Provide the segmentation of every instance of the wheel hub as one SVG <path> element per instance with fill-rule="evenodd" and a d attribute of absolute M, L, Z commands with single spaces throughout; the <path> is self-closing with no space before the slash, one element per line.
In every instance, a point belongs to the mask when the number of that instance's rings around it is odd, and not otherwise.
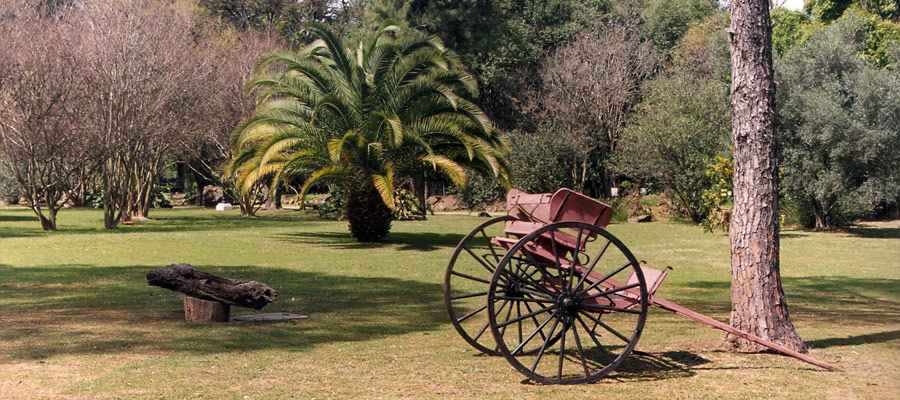
<path fill-rule="evenodd" d="M 521 284 L 515 283 L 510 282 L 504 286 L 504 295 L 511 297 L 523 297 L 522 287 Z"/>
<path fill-rule="evenodd" d="M 580 307 L 580 303 L 576 296 L 572 293 L 566 293 L 559 296 L 557 300 L 557 305 L 561 312 L 567 315 L 576 315 Z"/>

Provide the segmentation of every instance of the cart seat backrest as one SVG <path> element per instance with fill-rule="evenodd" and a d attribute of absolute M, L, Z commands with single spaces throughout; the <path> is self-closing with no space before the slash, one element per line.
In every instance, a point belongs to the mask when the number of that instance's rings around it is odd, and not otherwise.
<path fill-rule="evenodd" d="M 645 279 L 647 286 L 648 293 L 652 295 L 661 285 L 667 274 L 667 270 L 659 270 L 647 267 L 640 267 Z M 627 285 L 636 283 L 639 281 L 637 277 L 636 273 L 632 272 L 625 283 Z"/>
<path fill-rule="evenodd" d="M 597 200 L 568 189 L 563 188 L 554 193 L 550 199 L 549 216 L 550 221 L 555 222 L 582 222 L 603 228 L 607 226 L 612 216 L 612 208 L 608 205 Z"/>
<path fill-rule="evenodd" d="M 510 216 L 520 220 L 529 220 L 546 222 L 550 222 L 550 203 L 552 194 L 548 193 L 529 194 L 516 189 L 511 189 L 507 195 L 507 214 Z"/>

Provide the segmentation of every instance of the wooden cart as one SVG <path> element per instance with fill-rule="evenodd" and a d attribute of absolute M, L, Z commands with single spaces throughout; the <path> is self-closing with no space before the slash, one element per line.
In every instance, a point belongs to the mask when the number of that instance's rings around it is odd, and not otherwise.
<path fill-rule="evenodd" d="M 445 274 L 444 287 L 445 304 L 451 321 L 463 339 L 481 352 L 491 355 L 503 355 L 515 368 L 534 381 L 551 384 L 575 384 L 595 381 L 609 374 L 634 350 L 645 324 L 648 306 L 653 305 L 755 342 L 775 350 L 829 370 L 836 368 L 653 295 L 665 278 L 669 268 L 660 270 L 643 266 L 620 240 L 605 230 L 613 210 L 606 204 L 567 189 L 562 189 L 554 193 L 529 194 L 513 189 L 507 196 L 507 214 L 479 225 L 461 240 L 451 258 Z"/>

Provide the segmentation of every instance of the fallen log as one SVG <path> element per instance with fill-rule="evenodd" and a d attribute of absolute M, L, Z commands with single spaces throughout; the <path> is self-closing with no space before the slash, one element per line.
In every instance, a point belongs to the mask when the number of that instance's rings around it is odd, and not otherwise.
<path fill-rule="evenodd" d="M 165 268 L 150 270 L 147 275 L 148 284 L 180 292 L 194 298 L 226 304 L 251 308 L 258 310 L 277 299 L 277 292 L 267 285 L 259 282 L 246 280 L 235 280 L 219 276 L 195 269 L 188 264 L 171 264 Z"/>

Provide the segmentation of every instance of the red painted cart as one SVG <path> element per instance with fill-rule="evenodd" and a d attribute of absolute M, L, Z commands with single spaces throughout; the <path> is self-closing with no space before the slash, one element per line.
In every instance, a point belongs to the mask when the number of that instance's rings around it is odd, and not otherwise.
<path fill-rule="evenodd" d="M 503 355 L 515 368 L 534 381 L 553 384 L 572 384 L 592 382 L 605 376 L 617 367 L 633 351 L 643 329 L 650 304 L 758 343 L 777 351 L 830 370 L 836 368 L 653 295 L 667 275 L 667 269 L 659 270 L 643 266 L 620 240 L 604 229 L 611 219 L 612 209 L 606 204 L 567 189 L 561 189 L 555 193 L 531 194 L 512 189 L 507 196 L 507 215 L 492 219 L 478 226 L 462 239 L 452 256 L 445 274 L 444 289 L 445 304 L 451 321 L 463 339 L 480 351 L 492 355 Z"/>

